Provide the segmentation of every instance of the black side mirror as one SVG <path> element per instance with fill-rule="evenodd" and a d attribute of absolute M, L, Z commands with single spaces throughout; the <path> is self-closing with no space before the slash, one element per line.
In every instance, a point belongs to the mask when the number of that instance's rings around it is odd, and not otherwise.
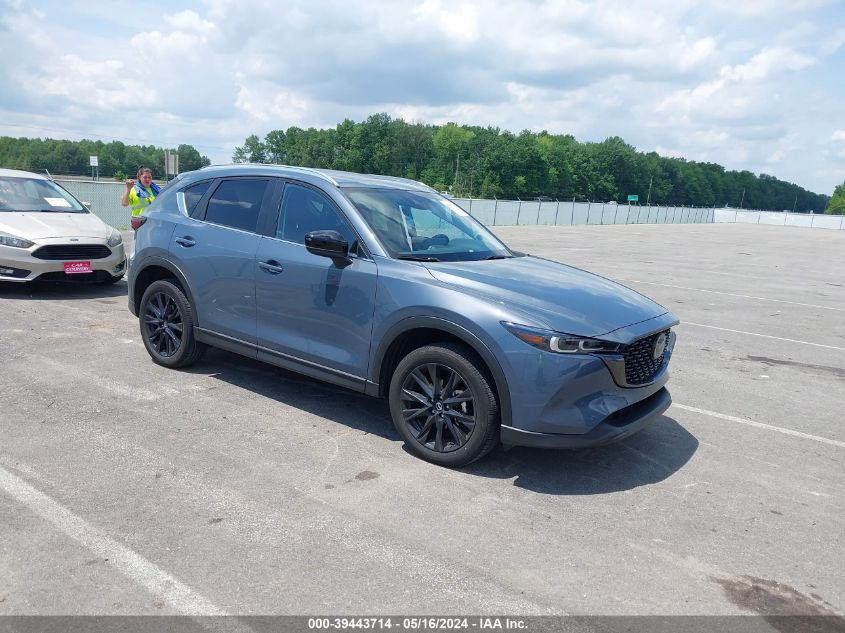
<path fill-rule="evenodd" d="M 349 246 L 346 240 L 339 232 L 332 230 L 319 230 L 310 232 L 305 235 L 305 245 L 307 250 L 311 253 L 320 256 L 328 257 L 334 259 L 346 259 L 348 256 Z"/>

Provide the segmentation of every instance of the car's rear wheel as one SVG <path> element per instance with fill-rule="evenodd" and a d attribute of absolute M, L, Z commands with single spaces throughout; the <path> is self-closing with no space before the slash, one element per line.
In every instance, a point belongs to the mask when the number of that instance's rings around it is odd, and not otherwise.
<path fill-rule="evenodd" d="M 409 353 L 398 365 L 392 377 L 389 392 L 389 399 L 392 418 L 409 451 L 426 460 L 441 465 L 455 467 L 466 465 L 482 457 L 492 450 L 498 441 L 500 424 L 497 402 L 482 363 L 472 351 L 464 345 L 446 342 L 419 348 Z"/>
<path fill-rule="evenodd" d="M 159 280 L 151 283 L 142 296 L 139 313 L 140 328 L 143 342 L 153 361 L 161 365 L 172 368 L 185 367 L 197 361 L 206 349 L 205 345 L 196 341 L 194 334 L 194 319 L 192 306 L 180 288 L 170 280 Z"/>

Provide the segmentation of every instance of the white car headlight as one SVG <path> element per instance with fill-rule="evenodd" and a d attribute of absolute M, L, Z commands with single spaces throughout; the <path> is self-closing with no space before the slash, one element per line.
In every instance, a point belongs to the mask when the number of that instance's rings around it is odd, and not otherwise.
<path fill-rule="evenodd" d="M 16 236 L 2 232 L 0 232 L 0 245 L 25 249 L 34 245 L 33 242 Z"/>
<path fill-rule="evenodd" d="M 107 242 L 107 245 L 112 248 L 117 246 L 122 243 L 122 235 L 118 230 L 113 229 L 111 233 Z"/>

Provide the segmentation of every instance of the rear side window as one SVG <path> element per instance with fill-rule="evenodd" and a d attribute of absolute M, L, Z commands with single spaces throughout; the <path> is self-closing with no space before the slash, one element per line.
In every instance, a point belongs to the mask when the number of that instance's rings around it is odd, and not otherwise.
<path fill-rule="evenodd" d="M 184 191 L 186 210 L 191 217 L 197 217 L 195 211 L 199 202 L 208 189 L 212 181 L 205 181 L 203 182 L 197 183 L 185 189 Z"/>
<path fill-rule="evenodd" d="M 208 202 L 206 213 L 204 219 L 209 222 L 256 233 L 258 219 L 262 201 L 268 184 L 268 180 L 248 179 L 224 180 L 214 192 Z"/>

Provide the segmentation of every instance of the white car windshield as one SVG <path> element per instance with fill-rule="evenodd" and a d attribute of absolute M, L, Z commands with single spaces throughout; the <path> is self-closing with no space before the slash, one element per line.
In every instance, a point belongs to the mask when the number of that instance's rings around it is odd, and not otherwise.
<path fill-rule="evenodd" d="M 74 197 L 65 190 L 51 181 L 37 178 L 0 176 L 0 212 L 40 212 L 63 213 L 84 213 L 88 212 Z"/>
<path fill-rule="evenodd" d="M 434 193 L 380 188 L 349 188 L 344 191 L 376 234 L 390 256 L 395 258 L 423 261 L 466 261 L 512 257 L 513 253 L 480 223 L 454 203 Z"/>

